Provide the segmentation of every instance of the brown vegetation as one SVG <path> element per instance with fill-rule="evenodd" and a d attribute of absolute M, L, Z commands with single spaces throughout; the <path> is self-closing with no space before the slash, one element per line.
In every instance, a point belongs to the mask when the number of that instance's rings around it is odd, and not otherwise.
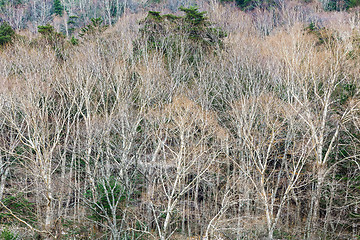
<path fill-rule="evenodd" d="M 359 42 L 360 26 L 357 12 L 324 13 L 311 5 L 300 5 L 295 1 L 285 2 L 274 9 L 243 12 L 228 5 L 202 4 L 211 22 L 228 34 L 222 44 L 210 46 L 207 51 L 196 51 L 198 46 L 194 43 L 189 47 L 187 38 L 162 38 L 165 48 L 154 48 L 140 37 L 137 23 L 145 14 L 127 14 L 101 34 L 82 39 L 77 46 L 64 41 L 59 49 L 42 42 L 40 36 L 25 37 L 0 50 L 0 225 L 3 232 L 10 231 L 22 238 L 67 239 L 219 239 L 357 239 L 360 235 L 359 102 L 360 51 Z M 315 22 L 315 28 L 309 28 L 310 22 Z M 18 198 L 17 206 L 11 197 Z M 342 20 L 335 24 L 333 18 Z"/>

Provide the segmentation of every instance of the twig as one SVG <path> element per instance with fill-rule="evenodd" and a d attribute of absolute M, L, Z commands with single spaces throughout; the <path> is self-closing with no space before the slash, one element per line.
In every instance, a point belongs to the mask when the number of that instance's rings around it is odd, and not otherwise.
<path fill-rule="evenodd" d="M 44 233 L 48 234 L 53 237 L 55 236 L 50 233 L 51 232 L 46 231 L 42 231 L 37 229 L 33 227 L 25 221 L 20 218 L 13 213 L 11 209 L 9 209 L 1 200 L 0 202 L 1 206 L 7 210 L 10 214 L 12 216 L 20 222 L 24 224 L 33 231 L 40 233 Z"/>

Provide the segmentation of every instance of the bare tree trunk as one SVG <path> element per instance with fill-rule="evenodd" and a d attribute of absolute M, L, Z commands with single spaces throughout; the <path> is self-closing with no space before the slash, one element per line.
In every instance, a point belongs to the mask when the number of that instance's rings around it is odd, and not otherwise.
<path fill-rule="evenodd" d="M 6 165 L 3 159 L 3 157 L 0 157 L 0 180 L 0 202 L 3 198 L 3 197 L 6 181 L 7 176 L 9 171 L 9 167 L 7 166 Z"/>
<path fill-rule="evenodd" d="M 312 220 L 311 219 L 312 232 L 316 232 L 318 230 L 319 226 L 319 220 L 320 202 L 323 184 L 324 182 L 324 176 L 325 170 L 322 166 L 318 166 L 320 167 L 317 170 L 317 179 L 314 195 L 313 201 L 314 201 L 313 205 L 314 205 L 313 209 Z"/>
<path fill-rule="evenodd" d="M 47 182 L 45 182 L 47 191 L 46 192 L 46 196 L 47 202 L 45 216 L 45 228 L 44 226 L 45 231 L 49 232 L 50 234 L 52 231 L 54 226 L 53 211 L 54 211 L 53 204 L 53 198 L 52 193 L 53 191 L 52 186 L 51 175 L 47 175 L 44 180 Z M 51 172 L 51 167 L 50 169 L 50 174 Z M 51 237 L 48 238 L 51 239 Z"/>

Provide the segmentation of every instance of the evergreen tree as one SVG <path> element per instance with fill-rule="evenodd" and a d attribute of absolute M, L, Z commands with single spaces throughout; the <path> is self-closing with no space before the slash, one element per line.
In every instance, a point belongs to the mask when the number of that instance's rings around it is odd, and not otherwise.
<path fill-rule="evenodd" d="M 243 9 L 246 9 L 252 6 L 253 2 L 254 1 L 248 0 L 237 0 L 235 1 L 238 6 Z"/>
<path fill-rule="evenodd" d="M 355 7 L 360 6 L 360 0 L 348 0 L 347 3 L 347 7 L 351 8 Z"/>
<path fill-rule="evenodd" d="M 63 14 L 64 8 L 61 3 L 60 0 L 54 0 L 53 7 L 53 13 L 54 11 L 55 15 L 62 16 Z"/>
<path fill-rule="evenodd" d="M 196 26 L 205 24 L 207 19 L 204 15 L 207 13 L 205 12 L 199 12 L 197 7 L 192 6 L 188 8 L 180 7 L 181 12 L 182 11 L 185 12 L 186 16 L 185 17 L 186 21 Z"/>
<path fill-rule="evenodd" d="M 43 26 L 38 26 L 38 31 L 42 36 L 42 37 L 45 41 L 45 43 L 51 45 L 54 49 L 54 50 L 58 51 L 63 48 L 64 40 L 65 36 L 61 33 L 55 31 L 54 27 L 48 24 Z"/>
<path fill-rule="evenodd" d="M 192 46 L 196 48 L 204 49 L 216 45 L 222 45 L 222 40 L 227 34 L 220 29 L 212 26 L 212 24 L 205 15 L 207 12 L 200 12 L 197 7 L 190 7 L 188 8 L 180 7 L 180 10 L 185 13 L 185 16 L 177 16 L 169 14 L 161 15 L 160 12 L 149 11 L 148 16 L 139 23 L 142 24 L 140 31 L 143 40 L 148 42 L 149 46 L 159 47 L 159 46 L 163 45 L 164 41 L 170 42 L 174 42 L 168 46 L 173 46 L 175 45 L 184 37 L 189 40 L 189 46 Z"/>
<path fill-rule="evenodd" d="M 8 43 L 11 43 L 12 40 L 15 35 L 15 33 L 11 26 L 6 22 L 5 22 L 1 24 L 0 29 L 0 46 L 4 45 Z"/>
<path fill-rule="evenodd" d="M 260 7 L 258 8 L 268 9 L 271 7 L 276 5 L 276 1 L 274 0 L 221 0 L 219 1 L 223 3 L 230 2 L 235 2 L 236 5 L 241 9 L 245 11 L 249 10 L 253 10 L 255 8 Z"/>
<path fill-rule="evenodd" d="M 103 21 L 101 17 L 97 18 L 92 18 L 91 21 L 92 23 L 82 28 L 80 33 L 79 34 L 80 37 L 91 36 L 95 35 L 104 31 L 105 31 L 108 26 L 107 25 L 103 25 Z"/>
<path fill-rule="evenodd" d="M 74 16 L 69 16 L 69 18 L 68 22 L 69 28 L 68 30 L 70 35 L 72 35 L 74 33 L 75 29 L 76 25 L 77 27 L 76 21 L 78 18 L 78 16 L 76 16 L 72 15 Z"/>

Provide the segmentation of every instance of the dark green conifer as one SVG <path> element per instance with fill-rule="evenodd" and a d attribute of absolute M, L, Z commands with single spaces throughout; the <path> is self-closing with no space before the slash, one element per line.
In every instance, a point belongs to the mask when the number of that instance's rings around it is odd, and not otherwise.
<path fill-rule="evenodd" d="M 62 16 L 63 14 L 64 8 L 61 3 L 60 0 L 54 0 L 53 7 L 53 11 L 55 15 Z"/>
<path fill-rule="evenodd" d="M 0 46 L 4 45 L 11 42 L 15 35 L 15 32 L 10 25 L 6 22 L 5 22 L 0 25 Z"/>
<path fill-rule="evenodd" d="M 64 40 L 65 36 L 61 33 L 55 31 L 54 27 L 49 24 L 42 26 L 38 26 L 38 31 L 42 36 L 42 37 L 46 42 L 48 44 L 52 46 L 53 46 L 54 49 L 59 48 L 61 48 L 64 42 Z"/>
<path fill-rule="evenodd" d="M 97 18 L 92 18 L 91 21 L 92 23 L 82 28 L 80 33 L 79 34 L 80 37 L 91 36 L 98 34 L 104 31 L 105 31 L 108 26 L 107 25 L 103 25 L 103 21 L 101 17 Z"/>
<path fill-rule="evenodd" d="M 355 7 L 360 6 L 360 0 L 348 0 L 348 7 L 351 8 Z"/>
<path fill-rule="evenodd" d="M 197 7 L 192 6 L 188 8 L 180 7 L 181 12 L 182 11 L 185 12 L 186 16 L 185 17 L 186 21 L 187 21 L 193 24 L 194 25 L 201 25 L 208 22 L 206 22 L 207 18 L 204 15 L 207 13 L 205 12 L 199 12 Z"/>

